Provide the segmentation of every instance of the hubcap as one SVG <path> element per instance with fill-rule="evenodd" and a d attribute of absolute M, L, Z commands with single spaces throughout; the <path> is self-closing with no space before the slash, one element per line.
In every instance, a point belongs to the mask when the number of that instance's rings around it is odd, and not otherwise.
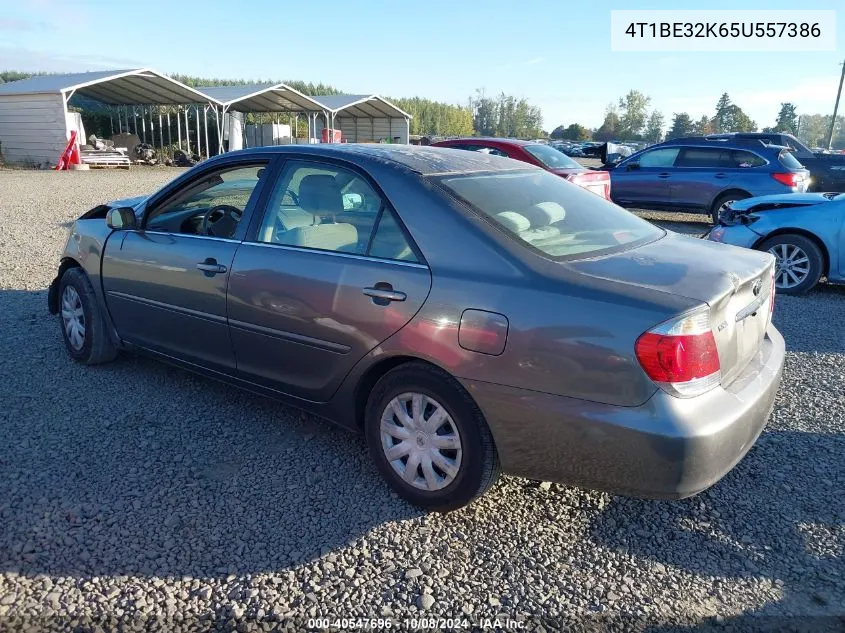
<path fill-rule="evenodd" d="M 61 315 L 66 336 L 69 343 L 73 349 L 77 351 L 81 350 L 85 342 L 85 317 L 81 299 L 73 286 L 66 286 L 62 294 L 61 311 Z"/>
<path fill-rule="evenodd" d="M 444 407 L 434 399 L 420 393 L 408 392 L 393 398 L 383 412 L 380 425 L 382 446 L 385 456 L 393 469 L 405 482 L 421 490 L 433 491 L 442 489 L 452 483 L 460 470 L 462 455 L 461 439 L 456 426 Z"/>
<path fill-rule="evenodd" d="M 775 256 L 776 260 L 775 283 L 777 288 L 785 289 L 794 288 L 806 280 L 810 271 L 810 263 L 807 254 L 798 246 L 791 244 L 778 244 L 769 249 L 769 253 Z"/>

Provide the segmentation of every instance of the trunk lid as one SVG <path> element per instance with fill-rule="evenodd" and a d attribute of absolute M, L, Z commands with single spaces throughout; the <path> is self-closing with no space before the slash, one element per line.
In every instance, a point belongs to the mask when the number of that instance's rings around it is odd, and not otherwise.
<path fill-rule="evenodd" d="M 666 237 L 634 249 L 598 258 L 569 262 L 564 264 L 583 274 L 621 283 L 683 296 L 709 305 L 711 326 L 718 349 L 723 383 L 725 387 L 745 368 L 761 347 L 771 317 L 772 281 L 774 257 L 767 253 L 724 245 L 676 234 L 669 232 Z"/>

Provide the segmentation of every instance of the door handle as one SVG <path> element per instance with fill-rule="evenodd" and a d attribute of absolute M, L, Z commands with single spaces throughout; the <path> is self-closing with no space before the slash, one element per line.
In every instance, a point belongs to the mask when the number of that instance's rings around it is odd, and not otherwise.
<path fill-rule="evenodd" d="M 406 297 L 405 293 L 390 289 L 367 287 L 363 289 L 363 294 L 370 297 L 388 301 L 405 301 Z"/>
<path fill-rule="evenodd" d="M 216 260 L 210 259 L 205 260 L 207 261 L 201 262 L 196 264 L 196 268 L 206 273 L 214 274 L 227 272 L 227 267 L 216 263 Z"/>
<path fill-rule="evenodd" d="M 665 179 L 669 178 L 670 176 L 670 174 L 665 172 L 658 174 L 658 178 Z"/>

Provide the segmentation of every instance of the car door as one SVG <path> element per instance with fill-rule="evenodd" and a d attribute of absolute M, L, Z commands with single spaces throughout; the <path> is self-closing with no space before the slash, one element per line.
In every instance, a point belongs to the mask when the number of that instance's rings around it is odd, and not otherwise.
<path fill-rule="evenodd" d="M 708 209 L 717 196 L 731 185 L 736 176 L 730 148 L 686 147 L 681 150 L 670 183 L 671 196 L 673 206 L 687 208 Z"/>
<path fill-rule="evenodd" d="M 263 218 L 255 217 L 249 236 L 234 256 L 228 291 L 228 316 L 239 376 L 264 387 L 309 400 L 323 402 L 329 400 L 350 370 L 361 358 L 407 323 L 421 307 L 430 290 L 431 274 L 401 221 L 369 177 L 351 166 L 310 160 L 287 161 L 267 202 Z"/>
<path fill-rule="evenodd" d="M 673 166 L 680 151 L 680 147 L 665 147 L 646 151 L 621 162 L 616 168 L 610 170 L 612 199 L 619 204 L 630 207 L 643 206 L 668 206 L 671 200 L 670 193 L 670 181 L 674 170 Z"/>
<path fill-rule="evenodd" d="M 233 258 L 248 225 L 269 159 L 251 158 L 205 169 L 150 201 L 139 229 L 116 233 L 109 239 L 103 260 L 103 283 L 107 307 L 121 338 L 130 343 L 192 363 L 234 374 L 235 361 L 226 321 L 226 290 Z M 219 205 L 229 205 L 243 212 L 240 221 L 227 222 L 226 226 L 212 230 L 217 234 L 203 234 L 200 223 L 207 211 Z"/>

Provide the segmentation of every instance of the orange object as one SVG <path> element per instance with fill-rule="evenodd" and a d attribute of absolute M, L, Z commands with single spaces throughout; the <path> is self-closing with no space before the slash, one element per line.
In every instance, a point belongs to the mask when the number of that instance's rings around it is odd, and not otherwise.
<path fill-rule="evenodd" d="M 77 160 L 79 162 L 79 157 L 77 145 L 76 146 L 77 131 L 75 130 L 70 133 L 70 139 L 65 149 L 60 156 L 56 166 L 55 170 L 66 170 L 70 168 L 71 161 L 75 151 Z"/>
<path fill-rule="evenodd" d="M 70 161 L 70 164 L 74 164 L 78 165 L 81 164 L 81 159 L 79 150 L 79 146 L 74 142 L 72 149 Z"/>

